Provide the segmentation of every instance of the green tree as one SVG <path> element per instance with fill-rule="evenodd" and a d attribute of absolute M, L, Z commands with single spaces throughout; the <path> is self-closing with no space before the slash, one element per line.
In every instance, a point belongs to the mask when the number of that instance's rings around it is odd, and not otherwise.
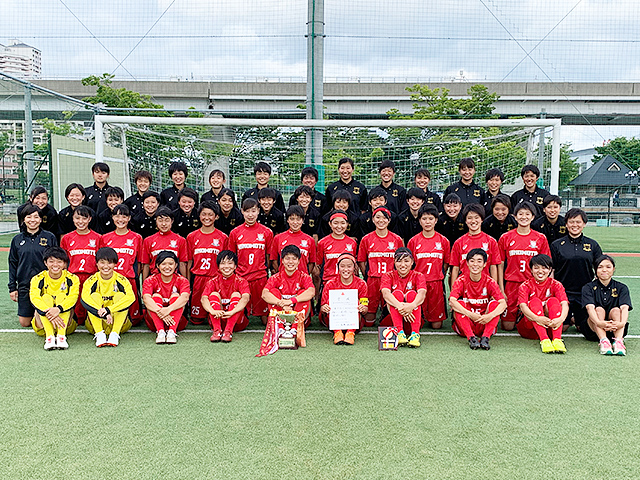
<path fill-rule="evenodd" d="M 634 137 L 630 138 L 622 137 L 618 137 L 601 146 L 595 147 L 597 154 L 593 158 L 594 163 L 599 161 L 607 155 L 611 155 L 616 159 L 624 163 L 633 170 L 640 168 L 640 139 Z"/>

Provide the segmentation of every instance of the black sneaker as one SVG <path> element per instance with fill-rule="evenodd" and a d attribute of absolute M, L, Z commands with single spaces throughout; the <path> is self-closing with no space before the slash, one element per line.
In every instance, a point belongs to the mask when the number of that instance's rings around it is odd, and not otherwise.
<path fill-rule="evenodd" d="M 481 345 L 477 337 L 475 336 L 473 336 L 469 338 L 469 347 L 473 350 L 474 350 L 478 349 Z"/>
<path fill-rule="evenodd" d="M 489 338 L 490 337 L 482 336 L 479 344 L 481 348 L 485 350 L 489 350 L 490 349 Z"/>

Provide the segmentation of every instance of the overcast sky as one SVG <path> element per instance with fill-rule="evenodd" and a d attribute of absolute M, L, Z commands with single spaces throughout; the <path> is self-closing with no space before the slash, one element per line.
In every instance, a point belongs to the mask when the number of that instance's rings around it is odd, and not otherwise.
<path fill-rule="evenodd" d="M 637 82 L 640 77 L 640 10 L 637 0 L 486 0 L 325 0 L 325 79 L 346 81 L 391 79 L 427 82 L 449 80 L 462 74 L 467 81 Z M 272 78 L 304 80 L 306 73 L 307 0 L 112 0 L 108 2 L 89 0 L 0 0 L 0 44 L 15 38 L 42 50 L 43 78 L 81 78 L 92 74 L 113 73 L 120 79 L 215 79 Z"/>

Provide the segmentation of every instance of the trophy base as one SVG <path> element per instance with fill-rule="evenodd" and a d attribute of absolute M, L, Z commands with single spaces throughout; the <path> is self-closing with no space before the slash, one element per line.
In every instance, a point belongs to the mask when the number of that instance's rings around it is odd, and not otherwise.
<path fill-rule="evenodd" d="M 294 350 L 298 348 L 295 337 L 287 338 L 280 337 L 278 340 L 278 348 L 281 349 L 290 349 Z"/>

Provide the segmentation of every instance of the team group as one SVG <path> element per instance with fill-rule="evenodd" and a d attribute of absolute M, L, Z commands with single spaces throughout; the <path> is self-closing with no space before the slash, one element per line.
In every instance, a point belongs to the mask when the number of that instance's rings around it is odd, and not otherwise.
<path fill-rule="evenodd" d="M 108 185 L 109 165 L 100 162 L 92 165 L 93 186 L 69 185 L 64 192 L 69 205 L 58 213 L 48 202 L 47 190 L 38 186 L 17 212 L 21 232 L 13 238 L 9 255 L 9 293 L 18 304 L 19 321 L 46 338 L 44 349 L 68 349 L 67 335 L 84 322 L 99 346 L 118 346 L 121 334 L 142 321 L 157 334 L 155 343 L 176 343 L 176 333 L 190 322 L 212 326 L 211 342 L 230 342 L 234 332 L 247 328 L 249 315 L 259 316 L 266 325 L 270 307 L 304 312 L 308 321 L 315 311 L 322 325 L 329 326 L 329 292 L 338 289 L 358 289 L 360 327 L 375 325 L 380 311 L 379 325 L 393 326 L 400 346 L 419 347 L 422 324 L 439 330 L 447 316 L 446 302 L 452 309 L 454 331 L 467 338 L 470 349 L 487 349 L 499 323 L 504 330 L 516 330 L 525 338 L 538 339 L 544 353 L 566 353 L 561 334 L 572 324 L 589 340 L 599 341 L 600 353 L 623 355 L 631 302 L 627 286 L 613 279 L 615 263 L 594 240 L 582 235 L 587 222 L 586 212 L 575 208 L 560 216 L 561 199 L 538 186 L 539 168 L 529 164 L 521 170 L 524 187 L 509 197 L 501 192 L 504 175 L 497 167 L 486 172 L 486 191 L 475 182 L 475 163 L 468 157 L 459 162 L 460 180 L 447 187 L 442 199 L 429 189 L 430 173 L 426 168 L 415 171 L 415 186 L 406 190 L 394 182 L 395 164 L 386 160 L 379 165 L 380 184 L 369 190 L 354 178 L 354 160 L 344 157 L 338 163 L 339 180 L 329 185 L 324 195 L 315 189 L 319 173 L 312 166 L 302 169 L 301 180 L 286 209 L 281 193 L 269 186 L 271 167 L 262 161 L 254 165 L 256 187 L 244 192 L 239 208 L 222 171 L 214 169 L 209 176 L 211 190 L 200 196 L 185 184 L 189 171 L 183 162 L 173 162 L 168 169 L 173 185 L 159 193 L 149 191 L 153 175 L 143 170 L 134 175 L 137 192 L 125 200 L 122 188 Z M 335 331 L 334 344 L 353 344 L 357 330 Z M 448 277 L 450 292 L 447 303 L 444 283 Z"/>

